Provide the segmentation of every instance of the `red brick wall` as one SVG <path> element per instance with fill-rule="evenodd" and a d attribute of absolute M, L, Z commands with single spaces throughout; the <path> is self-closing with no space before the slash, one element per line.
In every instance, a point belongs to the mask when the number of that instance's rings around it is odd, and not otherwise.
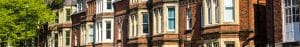
<path fill-rule="evenodd" d="M 123 1 L 116 2 L 112 5 L 114 5 L 114 11 L 115 23 L 114 21 L 115 26 L 113 27 L 115 27 L 114 32 L 115 35 L 114 36 L 115 40 L 114 38 L 114 46 L 117 46 L 120 42 L 122 46 L 122 47 L 126 47 L 127 45 L 127 14 L 126 16 L 129 4 L 129 0 L 121 0 Z M 120 24 L 122 24 L 121 34 L 118 33 L 119 30 L 118 29 Z M 122 39 L 121 37 L 121 40 L 118 40 L 119 35 L 121 35 Z M 119 23 L 120 20 L 121 23 Z"/>
<path fill-rule="evenodd" d="M 273 5 L 273 9 L 271 10 L 273 10 L 274 22 L 274 27 L 275 25 L 274 30 L 274 34 L 275 32 L 274 36 L 275 38 L 274 39 L 275 43 L 279 43 L 282 42 L 282 30 L 283 30 L 282 26 L 283 28 L 282 24 L 283 20 L 282 22 L 282 13 L 283 15 L 282 6 L 282 0 L 266 0 L 269 1 L 268 4 Z M 273 2 L 273 4 L 269 3 L 272 2 Z"/>
<path fill-rule="evenodd" d="M 201 15 L 201 11 L 200 9 L 201 5 L 202 1 L 201 3 L 202 0 L 192 0 L 188 1 L 189 3 L 192 14 L 192 24 L 191 22 L 192 26 L 192 30 L 187 30 L 186 22 L 187 22 L 186 20 L 187 16 L 186 18 L 186 13 L 187 3 L 186 5 L 187 1 L 185 0 L 180 0 L 179 2 L 180 6 L 179 4 L 179 11 L 182 13 L 179 13 L 179 20 L 180 24 L 179 22 L 180 26 L 179 24 L 180 39 L 182 40 L 181 42 L 181 46 L 182 46 L 186 45 L 184 43 L 190 44 L 191 43 L 193 43 L 192 44 L 194 47 L 198 47 L 199 44 L 196 43 L 198 39 L 199 40 L 201 38 L 200 34 L 202 33 L 201 30 L 201 17 L 200 19 Z M 191 38 L 191 42 L 190 42 L 188 43 L 183 41 L 187 40 L 187 38 Z"/>
<path fill-rule="evenodd" d="M 71 16 L 72 18 L 71 17 L 72 21 L 72 29 L 71 42 L 71 47 L 74 47 L 75 45 L 79 46 L 80 44 L 80 29 L 77 29 L 75 28 L 79 26 L 80 28 L 80 24 L 81 16 L 86 14 L 84 13 L 86 12 L 81 12 L 83 13 L 78 13 Z M 78 40 L 76 41 L 75 42 L 75 37 L 76 35 Z M 77 42 L 77 44 L 74 43 Z"/>

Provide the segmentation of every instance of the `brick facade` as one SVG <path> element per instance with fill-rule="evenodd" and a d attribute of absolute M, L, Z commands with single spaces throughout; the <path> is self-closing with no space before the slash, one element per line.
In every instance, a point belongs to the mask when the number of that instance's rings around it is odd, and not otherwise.
<path fill-rule="evenodd" d="M 202 15 L 201 12 L 202 1 L 200 0 L 190 0 L 188 6 L 189 4 L 192 11 L 192 17 L 193 15 L 192 22 L 192 30 L 186 30 L 186 15 L 187 1 L 185 0 L 180 0 L 180 11 L 185 13 L 180 13 L 180 19 L 182 20 L 179 20 L 181 25 L 180 29 L 179 29 L 181 33 L 181 39 L 183 40 L 181 45 L 186 45 L 183 43 L 192 43 L 193 46 L 203 45 L 201 44 L 201 40 L 203 41 L 207 40 L 207 41 L 215 39 L 230 38 L 239 38 L 240 46 L 257 46 L 264 45 L 264 46 L 268 43 L 272 43 L 272 36 L 273 36 L 277 39 L 273 39 L 276 41 L 274 42 L 279 42 L 282 40 L 281 37 L 280 33 L 282 30 L 281 25 L 281 21 L 280 16 L 276 16 L 274 17 L 275 20 L 272 20 L 273 18 L 267 18 L 268 17 L 273 17 L 265 14 L 273 11 L 268 12 L 266 11 L 267 5 L 266 0 L 240 0 L 239 3 L 239 25 L 222 25 L 210 27 L 201 27 L 201 20 L 202 22 L 201 15 Z M 273 7 L 275 11 L 274 11 L 276 15 L 281 15 L 281 8 L 279 7 L 280 1 L 272 1 L 279 3 Z M 269 34 L 267 33 L 272 33 L 275 29 L 275 34 Z M 274 30 L 272 26 L 276 26 Z M 274 21 L 279 21 L 277 22 L 271 23 Z M 228 35 L 230 34 L 236 34 L 234 35 Z M 279 19 L 280 20 L 277 20 L 275 19 Z M 271 8 L 273 8 L 272 7 L 268 7 Z M 267 0 L 269 1 L 271 0 Z"/>
<path fill-rule="evenodd" d="M 127 47 L 127 41 L 128 40 L 127 36 L 128 38 L 127 33 L 128 32 L 127 30 L 128 24 L 127 25 L 128 20 L 127 22 L 128 17 L 127 19 L 128 10 L 129 6 L 128 8 L 129 4 L 129 0 L 124 0 L 116 2 L 112 5 L 114 5 L 114 18 L 115 16 L 114 20 L 115 18 L 114 27 L 114 35 L 115 33 L 114 39 L 115 37 L 114 42 L 114 46 Z M 121 29 L 121 30 L 119 29 L 120 27 Z"/>
<path fill-rule="evenodd" d="M 81 45 L 80 43 L 81 43 L 80 39 L 81 41 L 80 37 L 81 38 L 80 36 L 81 32 L 80 34 L 81 30 L 80 27 L 82 26 L 80 25 L 81 23 L 82 16 L 86 15 L 86 12 L 81 12 L 79 13 L 73 14 L 72 17 L 72 29 L 71 42 L 71 47 L 77 47 Z M 75 40 L 76 37 L 77 40 Z"/>
<path fill-rule="evenodd" d="M 79 25 L 86 22 L 94 22 L 93 18 L 99 19 L 100 18 L 113 16 L 114 20 L 113 22 L 114 27 L 113 31 L 114 35 L 113 44 L 109 43 L 103 43 L 95 44 L 96 47 L 118 46 L 125 47 L 164 47 L 169 46 L 194 47 L 198 47 L 203 46 L 210 43 L 218 43 L 220 47 L 225 46 L 226 41 L 234 41 L 235 47 L 253 46 L 260 47 L 270 46 L 274 46 L 282 41 L 282 15 L 281 0 L 238 0 L 237 5 L 238 9 L 236 10 L 238 14 L 237 24 L 222 24 L 211 26 L 204 26 L 204 17 L 202 8 L 204 5 L 202 0 L 188 0 L 190 1 L 182 0 L 149 0 L 149 2 L 146 2 L 134 4 L 130 4 L 130 0 L 125 0 L 119 1 L 114 3 L 114 13 L 101 13 L 96 15 L 95 12 L 96 7 L 95 6 L 95 0 L 88 1 L 88 6 L 86 13 L 84 12 L 72 15 L 72 29 L 73 29 L 72 33 L 72 47 L 75 45 L 79 46 L 80 44 L 80 39 L 76 41 L 74 39 L 77 34 L 77 38 L 80 38 L 80 33 L 80 29 L 77 29 L 77 26 L 81 26 Z M 176 4 L 177 2 L 179 12 L 178 15 L 178 26 L 176 22 L 178 32 L 169 33 L 166 29 L 162 29 L 164 33 L 160 34 L 156 34 L 156 23 L 154 15 L 153 11 L 156 11 L 156 9 L 166 9 L 164 5 L 169 4 Z M 130 16 L 135 15 L 141 16 L 139 14 L 141 10 L 147 10 L 149 14 L 150 18 L 150 23 L 149 34 L 144 36 L 139 34 L 138 37 L 131 37 L 130 34 L 132 32 L 130 26 Z M 191 24 L 193 29 L 187 29 L 187 9 L 188 5 L 191 10 L 192 20 Z M 87 47 L 91 47 L 93 45 L 86 45 Z M 162 25 L 167 25 L 166 22 Z M 139 27 L 138 30 L 143 30 Z M 75 44 L 73 42 L 78 42 Z M 161 13 L 168 14 L 163 12 Z M 143 32 L 139 31 L 137 32 Z M 165 16 L 167 15 L 162 15 Z M 141 18 L 143 17 L 138 17 Z"/>

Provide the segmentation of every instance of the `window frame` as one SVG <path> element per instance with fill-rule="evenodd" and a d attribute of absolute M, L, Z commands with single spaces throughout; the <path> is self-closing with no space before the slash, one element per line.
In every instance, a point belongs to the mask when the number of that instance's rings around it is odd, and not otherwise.
<path fill-rule="evenodd" d="M 143 27 L 142 26 L 143 30 L 142 30 L 144 35 L 147 35 L 149 33 L 149 27 L 150 29 L 149 24 L 150 23 L 149 14 L 147 13 L 141 13 L 143 14 L 143 18 L 141 19 L 143 19 L 142 23 Z M 145 26 L 146 25 L 148 29 L 147 28 L 148 31 L 146 33 L 145 30 L 144 26 Z M 147 22 L 143 21 L 146 20 L 147 20 Z M 146 18 L 148 19 L 145 19 Z"/>
<path fill-rule="evenodd" d="M 174 6 L 168 6 L 167 8 L 168 14 L 167 19 L 168 18 L 167 24 L 168 22 L 167 28 L 168 26 L 168 32 L 175 32 L 176 26 L 176 7 Z M 173 16 L 175 17 L 169 17 L 172 15 L 168 15 L 170 14 L 170 9 L 173 9 Z M 173 26 L 175 27 L 170 27 L 170 20 L 174 20 Z M 173 28 L 175 29 L 172 29 Z"/>
<path fill-rule="evenodd" d="M 66 43 L 64 43 L 68 46 L 70 46 L 71 42 L 71 31 L 70 30 L 66 30 L 65 33 L 65 39 Z M 68 35 L 69 35 L 69 36 L 68 37 Z"/>
<path fill-rule="evenodd" d="M 89 41 L 90 43 L 94 42 L 94 37 L 95 35 L 94 30 L 94 26 L 95 25 L 91 24 L 89 26 Z"/>
<path fill-rule="evenodd" d="M 236 19 L 235 18 L 235 5 L 236 7 L 235 2 L 237 1 L 233 0 L 232 1 L 232 6 L 231 7 L 227 7 L 226 4 L 227 3 L 229 3 L 224 1 L 224 14 L 223 19 L 224 17 L 223 21 L 225 22 L 229 22 L 234 23 Z M 231 20 L 228 20 L 227 17 L 229 17 L 225 14 L 229 13 L 225 11 L 228 9 L 232 8 L 230 9 L 232 9 L 231 12 L 232 10 L 232 15 L 231 16 L 233 17 L 230 18 Z M 231 18 L 232 18 L 233 19 L 231 19 Z"/>
<path fill-rule="evenodd" d="M 66 10 L 66 21 L 71 21 L 72 20 L 71 17 L 71 12 L 72 10 L 68 8 L 64 10 Z"/>
<path fill-rule="evenodd" d="M 213 21 L 212 18 L 213 20 L 212 15 L 212 6 L 211 2 L 213 1 L 210 0 L 206 0 L 205 3 L 206 1 L 207 14 L 208 19 L 206 20 L 208 20 L 208 24 L 212 24 Z"/>
<path fill-rule="evenodd" d="M 113 3 L 112 5 L 113 1 L 114 0 L 106 0 L 106 9 L 110 9 L 109 10 L 113 9 L 112 6 L 113 8 Z"/>
<path fill-rule="evenodd" d="M 105 31 L 106 35 L 105 36 L 106 39 L 112 39 L 112 21 L 108 20 L 106 21 L 105 22 L 105 26 L 106 24 Z M 108 26 L 109 25 L 111 26 Z M 111 28 L 108 28 L 109 27 Z"/>
<path fill-rule="evenodd" d="M 283 9 L 282 7 L 283 11 L 283 19 L 282 17 L 283 21 L 283 35 L 284 39 L 283 37 L 283 42 L 291 42 L 298 41 L 293 37 L 298 34 L 295 33 L 300 30 L 296 28 L 298 27 L 297 26 L 299 27 L 298 23 L 299 24 L 300 22 L 300 15 L 299 10 L 300 6 L 299 8 L 300 5 L 297 4 L 298 1 L 292 0 L 285 0 L 281 1 L 283 2 L 283 7 L 282 5 Z"/>

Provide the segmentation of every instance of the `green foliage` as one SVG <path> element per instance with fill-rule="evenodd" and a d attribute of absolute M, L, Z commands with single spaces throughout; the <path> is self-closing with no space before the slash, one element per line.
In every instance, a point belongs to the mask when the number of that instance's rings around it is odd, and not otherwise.
<path fill-rule="evenodd" d="M 53 18 L 54 18 L 54 14 L 51 10 L 51 9 L 47 7 L 47 4 L 44 4 L 44 0 L 0 0 L 0 42 L 4 42 L 9 44 L 7 45 L 17 46 L 16 42 L 19 42 L 23 40 L 34 38 L 37 36 L 39 27 L 48 22 L 52 22 Z"/>

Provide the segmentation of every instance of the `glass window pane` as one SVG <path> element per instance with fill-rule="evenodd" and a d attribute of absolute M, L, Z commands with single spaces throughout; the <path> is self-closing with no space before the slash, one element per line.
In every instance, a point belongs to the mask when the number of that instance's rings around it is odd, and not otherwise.
<path fill-rule="evenodd" d="M 90 38 L 90 42 L 93 42 L 94 38 L 94 26 L 92 25 L 90 25 L 89 34 L 90 32 L 89 36 L 90 36 L 89 40 Z"/>
<path fill-rule="evenodd" d="M 168 22 L 169 20 L 168 27 L 170 29 L 175 29 L 175 19 L 169 19 Z"/>
<path fill-rule="evenodd" d="M 233 41 L 225 41 L 225 43 L 226 47 L 235 47 L 235 42 Z"/>
<path fill-rule="evenodd" d="M 111 21 L 106 21 L 106 38 L 109 39 L 111 38 Z"/>
<path fill-rule="evenodd" d="M 107 30 L 106 35 L 107 33 L 106 37 L 107 39 L 111 39 L 111 30 Z"/>
<path fill-rule="evenodd" d="M 285 13 L 286 17 L 287 15 L 291 15 L 289 14 L 290 12 L 289 8 L 287 8 L 285 9 Z"/>
<path fill-rule="evenodd" d="M 293 5 L 297 5 L 298 1 L 296 0 L 292 0 Z"/>
<path fill-rule="evenodd" d="M 168 17 L 170 18 L 174 18 L 175 16 L 175 8 L 168 8 Z"/>
<path fill-rule="evenodd" d="M 147 15 L 149 14 L 143 14 L 143 23 L 148 23 L 149 16 Z"/>
<path fill-rule="evenodd" d="M 54 43 L 55 47 L 58 47 L 58 34 L 55 34 L 55 41 L 54 39 L 55 43 L 54 41 L 55 45 Z"/>
<path fill-rule="evenodd" d="M 66 45 L 70 45 L 70 38 L 66 38 Z"/>
<path fill-rule="evenodd" d="M 293 22 L 299 22 L 299 15 L 293 15 Z"/>
<path fill-rule="evenodd" d="M 225 13 L 223 14 L 225 14 L 224 19 L 225 22 L 234 22 L 234 11 L 232 7 L 227 8 L 225 9 Z"/>
<path fill-rule="evenodd" d="M 148 24 L 143 24 L 143 33 L 148 33 Z"/>
<path fill-rule="evenodd" d="M 168 7 L 168 29 L 175 29 L 175 8 L 174 7 L 170 7 L 169 9 Z"/>
<path fill-rule="evenodd" d="M 290 6 L 290 0 L 285 0 L 285 2 L 284 0 L 285 4 L 284 2 L 285 6 Z"/>
<path fill-rule="evenodd" d="M 232 0 L 226 0 L 225 2 L 224 0 L 225 6 L 226 7 L 233 7 L 235 5 L 233 3 L 235 2 Z"/>
<path fill-rule="evenodd" d="M 212 19 L 211 12 L 211 8 L 208 8 L 208 20 L 209 24 L 212 24 L 212 20 L 211 17 Z"/>
<path fill-rule="evenodd" d="M 299 8 L 297 7 L 293 7 L 293 12 L 294 16 L 295 14 L 299 14 Z"/>
<path fill-rule="evenodd" d="M 107 9 L 112 9 L 112 1 L 111 0 L 107 0 Z"/>
<path fill-rule="evenodd" d="M 108 21 L 106 23 L 106 29 L 111 29 L 111 23 L 112 22 Z"/>
<path fill-rule="evenodd" d="M 143 33 L 148 33 L 148 26 L 149 18 L 148 14 L 143 14 Z"/>

